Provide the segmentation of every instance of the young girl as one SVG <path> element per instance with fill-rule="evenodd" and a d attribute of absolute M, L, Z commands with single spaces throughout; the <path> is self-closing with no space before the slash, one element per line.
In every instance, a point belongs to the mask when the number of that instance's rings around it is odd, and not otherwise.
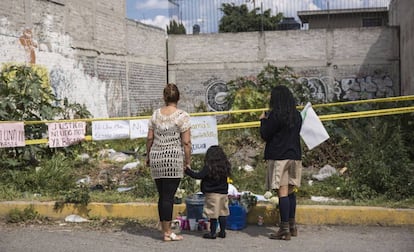
<path fill-rule="evenodd" d="M 300 132 L 302 123 L 302 119 L 300 113 L 296 108 L 296 103 L 292 93 L 286 86 L 279 85 L 272 89 L 269 106 L 271 110 L 269 114 L 263 113 L 260 117 L 260 133 L 262 138 L 266 143 L 264 153 L 264 157 L 268 164 L 266 180 L 266 186 L 268 190 L 277 191 L 279 199 L 280 228 L 277 232 L 270 235 L 270 239 L 277 239 L 290 240 L 292 236 L 297 236 L 297 231 L 295 219 L 296 207 L 296 199 L 295 188 L 301 186 L 301 180 L 302 166 L 301 155 Z"/>
<path fill-rule="evenodd" d="M 204 166 L 202 170 L 197 173 L 189 168 L 185 168 L 185 173 L 191 177 L 197 179 L 201 179 L 201 191 L 205 195 L 204 212 L 210 221 L 210 232 L 203 235 L 203 238 L 210 239 L 216 239 L 216 235 L 217 225 L 220 224 L 220 231 L 217 236 L 224 239 L 226 235 L 225 229 L 226 227 L 227 216 L 229 215 L 228 198 L 228 186 L 227 177 L 230 176 L 231 170 L 231 165 L 221 147 L 217 146 L 211 146 L 207 151 L 204 162 Z"/>

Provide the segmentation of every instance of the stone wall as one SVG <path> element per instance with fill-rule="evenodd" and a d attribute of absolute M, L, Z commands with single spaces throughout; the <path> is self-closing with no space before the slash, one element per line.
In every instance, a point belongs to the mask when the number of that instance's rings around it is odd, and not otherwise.
<path fill-rule="evenodd" d="M 383 27 L 373 28 L 352 28 L 279 31 L 221 34 L 179 35 L 169 36 L 168 43 L 169 77 L 170 81 L 175 82 L 184 91 L 183 100 L 183 106 L 190 111 L 194 111 L 194 104 L 206 103 L 211 110 L 221 110 L 226 109 L 226 105 L 222 103 L 220 98 L 226 91 L 225 83 L 238 77 L 256 75 L 269 63 L 280 67 L 289 66 L 293 68 L 300 82 L 311 87 L 315 95 L 325 102 L 333 100 L 354 100 L 358 99 L 393 96 L 399 94 L 399 73 L 398 30 L 394 28 Z"/>
<path fill-rule="evenodd" d="M 151 107 L 158 106 L 162 100 L 162 90 L 166 82 L 166 57 L 165 30 L 136 22 L 125 18 L 125 0 L 69 0 L 65 1 L 33 0 L 1 0 L 0 5 L 0 63 L 35 63 L 47 67 L 50 72 L 51 85 L 58 98 L 67 97 L 70 101 L 85 104 L 95 117 L 107 117 L 135 115 Z"/>

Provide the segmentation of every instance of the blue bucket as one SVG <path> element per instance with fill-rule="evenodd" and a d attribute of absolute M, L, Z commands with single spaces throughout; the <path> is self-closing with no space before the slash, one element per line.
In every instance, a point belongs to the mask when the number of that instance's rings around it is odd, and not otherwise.
<path fill-rule="evenodd" d="M 227 218 L 227 223 L 226 228 L 230 230 L 240 230 L 246 227 L 247 219 L 247 213 L 244 207 L 242 206 L 238 203 L 230 203 L 229 206 L 230 214 Z"/>
<path fill-rule="evenodd" d="M 205 198 L 203 194 L 194 194 L 192 195 L 187 197 L 185 201 L 186 205 L 187 217 L 187 219 L 195 219 L 198 221 L 199 219 L 203 219 L 203 210 Z"/>

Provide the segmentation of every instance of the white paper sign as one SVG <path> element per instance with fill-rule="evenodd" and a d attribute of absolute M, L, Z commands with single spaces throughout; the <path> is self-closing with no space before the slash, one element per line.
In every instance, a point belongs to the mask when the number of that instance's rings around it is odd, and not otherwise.
<path fill-rule="evenodd" d="M 313 109 L 311 103 L 308 102 L 304 108 L 301 113 L 303 120 L 301 129 L 300 134 L 305 143 L 310 150 L 327 140 L 329 136 L 321 121 Z"/>
<path fill-rule="evenodd" d="M 20 147 L 25 146 L 25 142 L 24 123 L 22 122 L 17 122 L 15 123 L 0 123 L 0 148 L 15 147 Z"/>
<path fill-rule="evenodd" d="M 129 138 L 130 127 L 129 122 L 130 121 L 124 120 L 120 120 L 116 121 L 93 121 L 92 124 L 92 139 L 95 140 L 103 140 L 122 139 Z"/>
<path fill-rule="evenodd" d="M 217 122 L 215 116 L 199 116 L 197 117 L 190 117 L 191 131 L 192 154 L 200 154 L 205 153 L 210 146 L 214 145 L 218 145 Z M 147 137 L 148 129 L 148 125 L 149 119 L 142 119 L 138 120 L 133 120 L 129 121 L 130 133 L 130 139 L 143 138 Z"/>
<path fill-rule="evenodd" d="M 148 127 L 149 119 L 142 119 L 138 120 L 131 120 L 130 123 L 130 137 L 131 139 L 142 138 L 147 137 L 148 131 Z"/>
<path fill-rule="evenodd" d="M 191 134 L 192 150 L 192 154 L 199 154 L 206 153 L 208 148 L 213 145 L 218 145 L 217 122 L 215 116 L 201 116 L 197 117 L 190 117 L 191 127 Z"/>
<path fill-rule="evenodd" d="M 86 122 L 65 122 L 63 123 L 48 123 L 48 143 L 50 148 L 59 147 L 66 147 L 84 140 L 86 131 Z"/>

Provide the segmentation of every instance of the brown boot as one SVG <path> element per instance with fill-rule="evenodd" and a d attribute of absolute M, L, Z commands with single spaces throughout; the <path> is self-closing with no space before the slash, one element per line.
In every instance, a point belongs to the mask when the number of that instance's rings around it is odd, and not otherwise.
<path fill-rule="evenodd" d="M 289 229 L 289 222 L 282 222 L 281 221 L 280 228 L 277 233 L 272 233 L 269 238 L 272 239 L 285 240 L 289 240 L 291 239 L 291 235 Z"/>
<path fill-rule="evenodd" d="M 299 234 L 298 233 L 296 225 L 295 220 L 294 218 L 290 218 L 289 221 L 289 228 L 291 235 L 291 236 L 295 237 Z"/>

